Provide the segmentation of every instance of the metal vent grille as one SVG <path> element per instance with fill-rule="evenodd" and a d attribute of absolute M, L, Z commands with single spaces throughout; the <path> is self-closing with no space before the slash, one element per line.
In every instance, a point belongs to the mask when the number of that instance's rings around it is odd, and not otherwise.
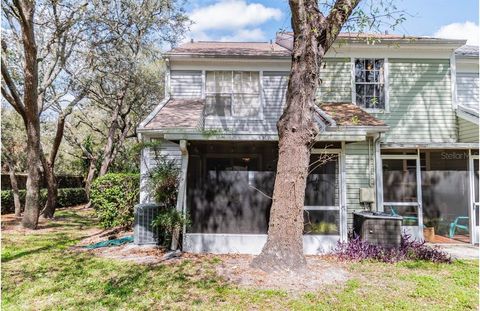
<path fill-rule="evenodd" d="M 135 206 L 134 215 L 134 243 L 137 245 L 147 245 L 158 244 L 158 229 L 154 229 L 151 224 L 154 219 L 160 212 L 161 206 L 151 203 L 145 204 L 139 204 Z"/>

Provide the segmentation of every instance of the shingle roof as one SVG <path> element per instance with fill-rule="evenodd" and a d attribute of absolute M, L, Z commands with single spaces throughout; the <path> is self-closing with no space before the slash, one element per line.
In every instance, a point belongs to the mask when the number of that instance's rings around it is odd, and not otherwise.
<path fill-rule="evenodd" d="M 153 130 L 156 129 L 200 129 L 203 114 L 204 104 L 204 100 L 200 99 L 170 99 L 160 110 L 155 116 L 145 127 L 145 129 Z M 336 123 L 336 126 L 387 126 L 384 122 L 374 117 L 359 107 L 351 103 L 324 103 L 320 105 L 320 109 L 333 119 Z M 319 116 L 320 125 L 332 126 L 328 120 Z"/>
<path fill-rule="evenodd" d="M 180 46 L 171 50 L 168 54 L 172 54 L 179 55 L 184 54 L 193 55 L 191 54 L 218 56 L 224 55 L 233 56 L 290 56 L 290 51 L 275 43 L 261 42 L 225 42 L 203 41 L 191 42 L 183 44 Z"/>
<path fill-rule="evenodd" d="M 383 121 L 376 118 L 362 109 L 358 106 L 352 103 L 324 103 L 320 105 L 320 108 L 335 120 L 337 126 L 387 126 Z"/>
<path fill-rule="evenodd" d="M 478 57 L 479 55 L 479 46 L 467 45 L 465 45 L 455 50 L 455 55 L 460 56 L 474 57 Z"/>
<path fill-rule="evenodd" d="M 179 128 L 185 128 L 189 129 L 196 128 L 199 126 L 202 116 L 204 101 L 200 99 L 170 99 L 162 109 L 157 114 L 145 127 L 147 129 Z"/>
<path fill-rule="evenodd" d="M 293 44 L 293 32 L 278 32 L 274 43 L 262 42 L 230 42 L 208 41 L 189 42 L 181 45 L 168 52 L 167 55 L 219 56 L 244 56 L 283 57 L 290 57 Z M 388 42 L 395 41 L 437 43 L 441 43 L 449 40 L 431 37 L 409 36 L 393 34 L 357 33 L 349 32 L 351 33 L 340 33 L 338 38 L 353 41 L 364 41 L 367 39 L 373 39 L 384 40 Z"/>

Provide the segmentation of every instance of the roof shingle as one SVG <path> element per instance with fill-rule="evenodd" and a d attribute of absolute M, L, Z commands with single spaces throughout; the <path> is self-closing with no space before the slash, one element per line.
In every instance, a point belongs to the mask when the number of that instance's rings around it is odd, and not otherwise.
<path fill-rule="evenodd" d="M 218 42 L 200 41 L 198 42 L 189 42 L 171 50 L 169 54 L 179 55 L 183 54 L 192 55 L 199 54 L 197 55 L 228 56 L 290 56 L 290 51 L 278 44 L 265 42 Z"/>
<path fill-rule="evenodd" d="M 189 129 L 196 128 L 199 126 L 202 115 L 204 105 L 204 101 L 200 99 L 171 99 L 166 104 L 157 114 L 145 127 L 147 129 L 179 128 L 185 128 Z"/>
<path fill-rule="evenodd" d="M 320 108 L 335 120 L 337 126 L 387 126 L 383 121 L 376 118 L 362 109 L 358 106 L 352 103 L 324 103 L 320 105 Z"/>

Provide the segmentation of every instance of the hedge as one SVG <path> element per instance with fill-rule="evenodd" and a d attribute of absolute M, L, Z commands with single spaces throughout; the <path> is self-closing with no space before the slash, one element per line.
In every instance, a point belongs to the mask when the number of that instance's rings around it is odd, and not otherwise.
<path fill-rule="evenodd" d="M 92 206 L 95 210 L 101 225 L 105 228 L 110 228 L 118 226 L 131 226 L 133 222 L 133 216 L 134 206 L 139 203 L 140 185 L 140 174 L 110 173 L 96 179 L 92 185 L 90 195 Z"/>
<path fill-rule="evenodd" d="M 63 188 L 58 190 L 57 207 L 65 207 L 88 203 L 88 200 L 84 188 Z M 14 213 L 14 207 L 13 192 L 10 190 L 1 190 L 1 214 Z M 47 189 L 41 189 L 40 194 L 40 206 L 44 206 L 46 202 L 48 193 Z M 19 190 L 19 194 L 22 207 L 25 203 L 26 190 Z"/>

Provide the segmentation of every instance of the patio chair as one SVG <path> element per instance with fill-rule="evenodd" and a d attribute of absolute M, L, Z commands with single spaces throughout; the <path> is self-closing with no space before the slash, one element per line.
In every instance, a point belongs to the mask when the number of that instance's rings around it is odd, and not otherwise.
<path fill-rule="evenodd" d="M 465 216 L 458 216 L 451 224 L 450 222 L 449 233 L 449 238 L 453 238 L 455 235 L 455 231 L 458 229 L 463 230 L 469 232 L 469 217 Z"/>
<path fill-rule="evenodd" d="M 416 216 L 406 216 L 400 215 L 395 207 L 391 206 L 390 205 L 391 215 L 393 216 L 397 216 L 404 217 L 402 218 L 408 222 L 412 221 L 410 222 L 418 223 L 418 217 Z"/>

